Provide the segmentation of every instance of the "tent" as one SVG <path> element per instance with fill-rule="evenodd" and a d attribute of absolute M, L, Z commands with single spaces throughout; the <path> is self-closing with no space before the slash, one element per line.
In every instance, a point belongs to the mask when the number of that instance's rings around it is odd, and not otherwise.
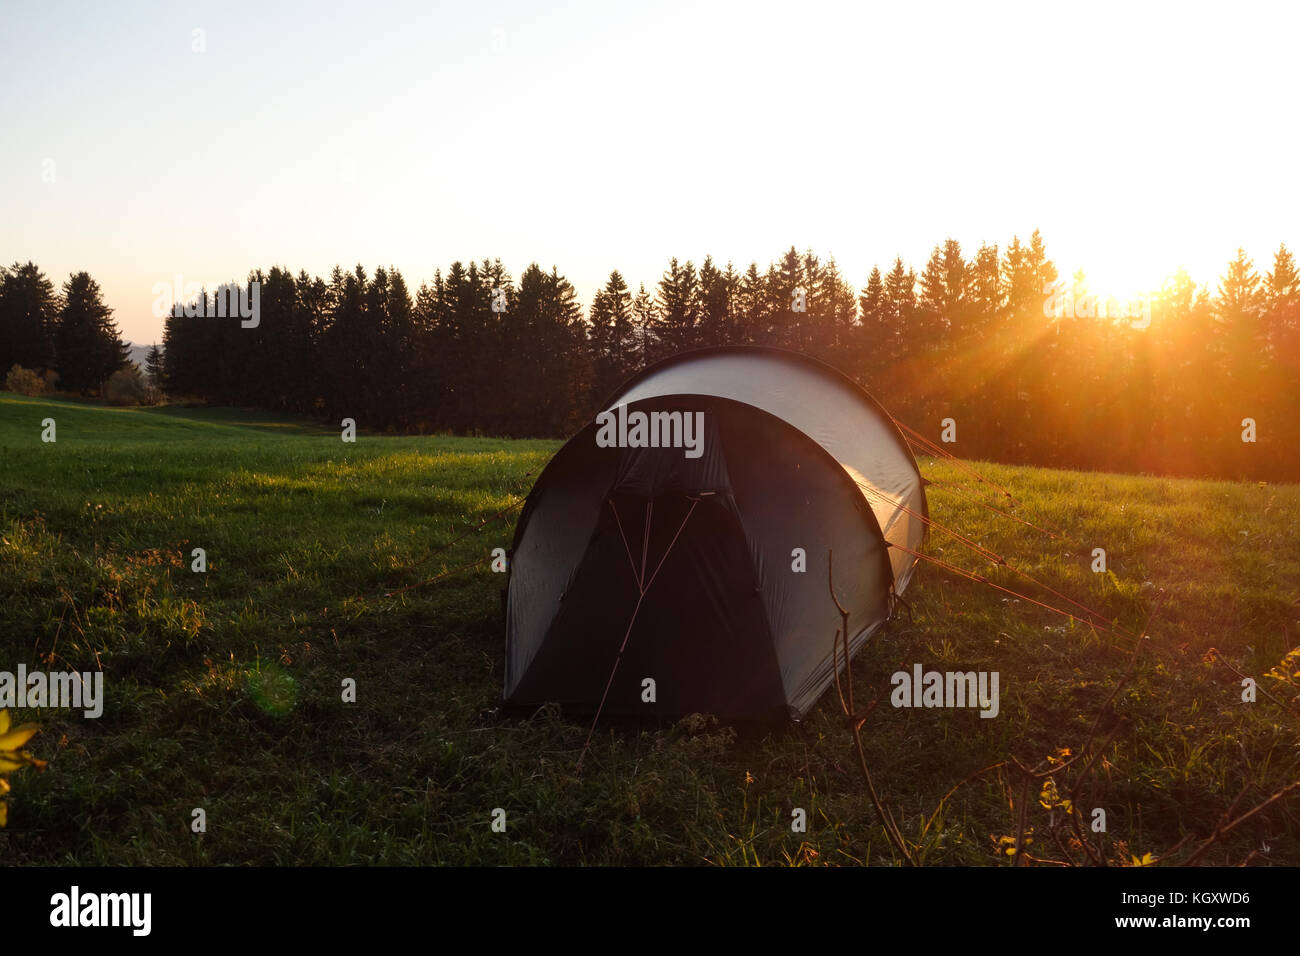
<path fill-rule="evenodd" d="M 515 709 L 556 701 L 566 713 L 617 716 L 679 716 L 699 711 L 735 721 L 804 716 L 833 682 L 833 642 L 841 620 L 828 591 L 827 552 L 833 552 L 836 596 L 850 614 L 851 654 L 885 621 L 908 583 L 925 540 L 927 508 L 921 476 L 905 440 L 883 408 L 854 382 L 829 366 L 797 353 L 765 347 L 731 346 L 687 351 L 651 366 L 627 381 L 604 405 L 601 414 L 566 443 L 539 476 L 524 505 L 509 554 L 504 702 Z"/>

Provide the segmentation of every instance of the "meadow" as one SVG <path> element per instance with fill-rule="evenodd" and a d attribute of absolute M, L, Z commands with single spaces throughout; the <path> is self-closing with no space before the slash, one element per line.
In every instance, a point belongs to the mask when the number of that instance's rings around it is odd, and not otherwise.
<path fill-rule="evenodd" d="M 598 727 L 580 774 L 576 766 L 590 727 L 547 710 L 516 719 L 497 713 L 503 666 L 502 576 L 489 570 L 490 550 L 509 546 L 518 505 L 559 442 L 455 437 L 383 437 L 360 431 L 354 444 L 316 423 L 235 409 L 173 406 L 130 409 L 0 392 L 0 669 L 103 670 L 106 699 L 99 719 L 53 708 L 16 715 L 42 727 L 27 747 L 49 767 L 12 773 L 8 828 L 0 831 L 0 861 L 9 864 L 205 865 L 478 864 L 899 864 L 903 858 L 882 829 L 834 690 L 800 725 L 731 728 L 698 714 L 670 725 Z M 992 565 L 936 529 L 929 544 L 933 557 L 977 572 L 1023 598 L 925 563 L 907 594 L 909 609 L 879 632 L 852 664 L 858 700 L 880 699 L 861 728 L 870 774 L 914 861 L 930 865 L 1014 865 L 1007 838 L 1030 833 L 1020 863 L 1105 862 L 1300 864 L 1300 795 L 1294 790 L 1212 840 L 1219 830 L 1300 778 L 1299 661 L 1279 665 L 1300 642 L 1300 487 L 1088 473 L 972 463 L 1018 499 L 997 506 L 1058 535 L 1053 537 L 975 504 L 991 490 L 953 462 L 922 458 L 933 518 L 1003 556 L 1016 568 Z M 917 662 L 929 669 L 999 671 L 1002 704 L 995 720 L 970 709 L 897 709 L 888 705 L 890 675 Z M 1025 599 L 1063 606 L 1025 573 L 1144 638 L 1084 625 Z M 1013 759 L 1030 768 L 1061 768 L 1029 787 L 1012 766 L 978 772 Z M 1090 847 L 1078 847 L 1071 815 L 1078 814 Z M 57 442 L 40 440 L 45 418 L 56 420 Z M 1095 547 L 1106 549 L 1107 572 L 1092 570 Z M 1243 676 L 1258 682 L 1256 700 L 1243 700 Z M 1090 829 L 1095 808 L 1106 810 L 1105 833 Z M 194 548 L 205 550 L 206 572 L 192 571 Z M 492 829 L 494 810 L 505 810 L 506 832 Z M 802 808 L 807 830 L 790 826 Z"/>

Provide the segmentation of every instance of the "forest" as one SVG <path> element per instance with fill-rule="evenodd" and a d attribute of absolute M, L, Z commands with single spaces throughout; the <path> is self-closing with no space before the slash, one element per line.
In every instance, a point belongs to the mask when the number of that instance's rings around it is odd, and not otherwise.
<path fill-rule="evenodd" d="M 279 266 L 254 270 L 240 284 L 204 291 L 168 316 L 149 372 L 171 400 L 253 407 L 331 420 L 352 417 L 362 432 L 475 434 L 514 437 L 565 437 L 592 418 L 618 383 L 641 367 L 687 348 L 746 343 L 797 350 L 826 361 L 858 381 L 898 419 L 961 457 L 1094 470 L 1272 481 L 1300 481 L 1300 274 L 1285 244 L 1261 269 L 1240 249 L 1212 289 L 1180 271 L 1139 301 L 1120 303 L 1094 295 L 1083 272 L 1062 278 L 1037 231 L 1026 241 L 982 245 L 969 257 L 953 238 L 936 245 L 920 272 L 900 259 L 871 269 L 858 289 L 835 260 L 792 247 L 766 266 L 672 259 L 653 289 L 632 289 L 616 269 L 586 309 L 559 268 L 529 264 L 516 280 L 498 258 L 454 262 L 413 291 L 397 268 L 334 268 L 327 278 Z M 123 361 L 124 349 L 99 287 L 86 272 L 71 276 L 59 291 L 30 261 L 0 274 L 0 370 L 16 365 L 38 370 L 60 389 L 93 393 Z M 259 305 L 255 323 L 215 305 L 234 291 Z"/>

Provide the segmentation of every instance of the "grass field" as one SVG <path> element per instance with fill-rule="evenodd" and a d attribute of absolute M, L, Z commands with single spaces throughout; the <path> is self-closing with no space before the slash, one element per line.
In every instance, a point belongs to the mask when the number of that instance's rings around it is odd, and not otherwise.
<path fill-rule="evenodd" d="M 43 727 L 28 747 L 50 766 L 13 773 L 9 828 L 0 832 L 0 861 L 48 864 L 892 864 L 900 861 L 876 818 L 833 690 L 802 725 L 740 732 L 697 717 L 661 728 L 599 728 L 581 776 L 574 769 L 589 727 L 544 712 L 525 720 L 498 717 L 504 640 L 498 576 L 483 564 L 388 597 L 387 592 L 455 571 L 509 544 L 515 512 L 437 550 L 525 494 L 559 442 L 360 436 L 354 445 L 311 424 L 225 409 L 119 409 L 0 393 L 0 669 L 104 670 L 107 702 L 99 720 L 56 709 L 16 714 Z M 1300 641 L 1300 486 L 1261 486 L 977 465 L 1021 499 L 1015 513 L 1074 540 L 1055 540 L 937 488 L 930 495 L 932 517 L 991 548 L 1031 575 L 1139 632 L 1166 589 L 1129 681 L 1107 702 L 1132 660 L 1132 643 L 927 564 L 907 594 L 913 615 L 889 623 L 853 664 L 858 699 L 884 696 L 862 731 L 873 779 L 921 863 L 1010 865 L 1005 847 L 1021 809 L 1037 837 L 1029 856 L 1051 861 L 1079 851 L 1060 826 L 1068 811 L 1006 769 L 961 780 L 1011 756 L 1030 766 L 1076 754 L 1095 723 L 1114 740 L 1085 773 L 1077 763 L 1053 780 L 1062 794 L 1081 778 L 1077 810 L 1106 809 L 1106 833 L 1089 836 L 1109 862 L 1188 860 L 1236 801 L 1233 819 L 1300 777 L 1296 678 L 1265 675 Z M 989 721 L 973 710 L 894 709 L 888 705 L 889 675 L 914 663 L 941 670 L 998 670 L 1002 712 Z M 1300 864 L 1300 798 L 1293 793 L 1231 829 L 1198 861 Z M 932 554 L 1052 603 L 1063 602 L 935 532 Z M 925 459 L 925 475 L 979 493 L 958 468 Z M 1259 682 L 1259 699 L 1247 704 L 1234 668 Z M 1107 549 L 1109 574 L 1091 571 L 1092 547 Z M 42 419 L 56 419 L 57 443 L 41 442 Z M 207 573 L 190 571 L 194 547 L 206 549 Z M 807 832 L 791 832 L 793 809 L 807 810 Z M 344 679 L 356 680 L 356 703 L 341 700 Z M 494 809 L 506 810 L 506 833 L 491 829 Z M 194 808 L 206 813 L 206 833 L 192 832 Z"/>

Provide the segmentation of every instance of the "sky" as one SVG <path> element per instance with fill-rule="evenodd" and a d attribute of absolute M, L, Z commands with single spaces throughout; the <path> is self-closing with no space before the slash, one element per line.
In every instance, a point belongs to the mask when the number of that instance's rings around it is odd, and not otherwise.
<path fill-rule="evenodd" d="M 1038 229 L 1063 276 L 1083 268 L 1094 292 L 1124 296 L 1154 287 L 1180 267 L 1212 288 L 1240 245 L 1265 272 L 1279 243 L 1300 244 L 1295 37 L 1300 34 L 1300 4 L 743 2 L 403 3 L 77 3 L 0 1 L 0 263 L 33 260 L 57 283 L 84 269 L 100 283 L 125 339 L 160 341 L 162 320 L 152 314 L 158 283 L 225 281 L 276 264 L 325 276 L 334 265 L 397 266 L 413 289 L 453 261 L 500 257 L 515 279 L 534 260 L 569 277 L 586 306 L 612 269 L 651 290 L 672 257 L 765 266 L 792 245 L 834 259 L 856 288 L 899 255 L 920 271 L 933 246 L 952 236 L 966 252 Z"/>

